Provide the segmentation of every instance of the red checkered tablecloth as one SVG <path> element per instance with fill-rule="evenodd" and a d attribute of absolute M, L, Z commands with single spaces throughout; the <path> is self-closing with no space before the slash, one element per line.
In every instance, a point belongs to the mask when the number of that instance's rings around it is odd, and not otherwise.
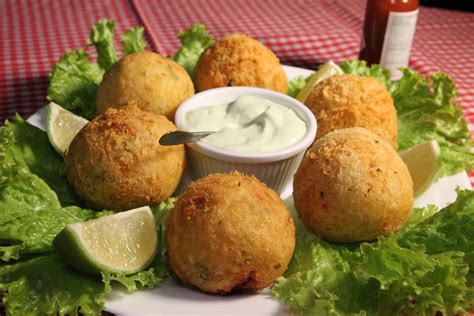
<path fill-rule="evenodd" d="M 331 60 L 338 62 L 357 57 L 366 0 L 172 0 L 113 0 L 93 1 L 71 0 L 2 0 L 0 4 L 1 43 L 0 60 L 0 120 L 4 120 L 17 112 L 27 117 L 46 104 L 47 74 L 51 67 L 68 48 L 84 47 L 92 24 L 100 18 L 112 18 L 116 20 L 116 30 L 120 34 L 129 27 L 141 24 L 145 26 L 149 43 L 152 49 L 164 54 L 172 54 L 180 46 L 176 36 L 177 32 L 199 21 L 205 23 L 213 35 L 217 37 L 230 32 L 243 32 L 260 40 L 274 51 L 284 64 L 313 68 L 318 64 Z M 465 110 L 465 117 L 472 135 L 474 136 L 474 14 L 433 8 L 421 7 L 411 58 L 410 66 L 426 74 L 437 71 L 446 72 L 454 78 L 460 95 L 459 101 Z M 474 172 L 470 178 L 474 184 Z"/>

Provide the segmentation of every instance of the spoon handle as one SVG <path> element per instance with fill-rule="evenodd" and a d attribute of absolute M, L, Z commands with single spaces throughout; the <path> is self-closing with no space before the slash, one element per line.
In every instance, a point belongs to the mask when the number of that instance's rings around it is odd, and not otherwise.
<path fill-rule="evenodd" d="M 183 144 L 191 142 L 196 142 L 205 137 L 216 132 L 193 132 L 177 131 L 167 133 L 160 137 L 159 144 L 165 146 L 169 146 Z"/>

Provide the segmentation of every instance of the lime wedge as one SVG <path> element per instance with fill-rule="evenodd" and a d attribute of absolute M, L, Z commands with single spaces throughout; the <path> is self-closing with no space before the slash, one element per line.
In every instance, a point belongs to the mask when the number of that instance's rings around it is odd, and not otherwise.
<path fill-rule="evenodd" d="M 296 99 L 303 103 L 304 103 L 306 99 L 315 86 L 321 81 L 329 77 L 336 75 L 343 74 L 343 71 L 338 65 L 331 61 L 327 62 L 329 63 L 324 64 L 313 74 L 311 76 L 306 84 L 296 97 Z"/>
<path fill-rule="evenodd" d="M 155 220 L 150 208 L 146 206 L 80 223 L 69 224 L 57 235 L 53 242 L 55 247 L 69 264 L 84 272 L 96 274 L 105 271 L 123 273 L 132 273 L 142 270 L 147 267 L 156 255 L 157 247 L 157 234 Z"/>
<path fill-rule="evenodd" d="M 46 121 L 46 130 L 50 142 L 58 153 L 63 156 L 75 136 L 89 121 L 84 118 L 74 114 L 66 110 L 57 104 L 52 102 L 48 106 Z"/>
<path fill-rule="evenodd" d="M 439 166 L 439 158 L 441 151 L 439 145 L 434 139 L 425 143 L 416 146 L 400 153 L 400 156 L 407 166 L 413 181 L 414 193 L 415 197 L 419 195 L 428 189 L 434 180 Z"/>

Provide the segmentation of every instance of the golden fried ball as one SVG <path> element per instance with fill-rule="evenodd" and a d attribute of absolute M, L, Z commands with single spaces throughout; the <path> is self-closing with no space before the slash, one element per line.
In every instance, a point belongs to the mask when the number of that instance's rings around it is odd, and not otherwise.
<path fill-rule="evenodd" d="M 294 251 L 295 243 L 295 225 L 284 203 L 276 193 L 254 177 L 234 172 L 225 174 L 213 174 L 192 183 L 178 199 L 169 216 L 166 235 L 168 258 L 171 268 L 184 283 L 191 284 L 208 293 L 223 294 L 233 291 L 246 291 L 259 290 L 268 286 L 285 271 Z"/>
<path fill-rule="evenodd" d="M 155 53 L 144 51 L 125 56 L 116 63 L 106 72 L 98 89 L 96 104 L 97 106 L 97 114 L 102 114 L 110 107 L 119 107 L 126 104 L 135 103 L 143 110 L 167 116 L 169 120 L 174 120 L 174 114 L 178 106 L 186 99 L 194 94 L 194 87 L 191 79 L 185 69 L 171 59 L 165 58 Z"/>
<path fill-rule="evenodd" d="M 141 206 L 157 203 L 169 197 L 176 189 L 183 173 L 185 162 L 185 154 L 183 145 L 167 147 L 159 145 L 158 140 L 165 133 L 177 129 L 166 117 L 141 110 L 133 105 L 118 109 L 110 108 L 104 114 L 97 117 L 85 126 L 73 140 L 65 156 L 65 162 L 68 179 L 79 196 L 92 208 L 101 209 L 126 210 Z"/>
<path fill-rule="evenodd" d="M 305 105 L 309 107 L 316 117 L 318 122 L 317 139 L 322 137 L 328 133 L 337 129 L 353 127 L 360 127 L 367 128 L 387 141 L 393 148 L 397 148 L 397 133 L 398 129 L 397 120 L 397 115 L 391 95 L 380 81 L 372 77 L 365 77 L 346 74 L 327 78 L 316 85 L 305 101 Z"/>
<path fill-rule="evenodd" d="M 268 48 L 258 41 L 242 34 L 231 34 L 224 37 L 206 49 L 200 57 L 195 69 L 195 82 L 197 91 L 201 91 L 217 87 L 236 86 L 248 86 L 266 88 L 287 94 L 287 79 L 279 60 L 275 54 Z"/>
<path fill-rule="evenodd" d="M 300 217 L 306 225 L 315 233 L 330 241 L 345 242 L 368 241 L 397 230 L 406 222 L 413 204 L 413 186 L 411 177 L 406 166 L 394 149 L 380 137 L 363 128 L 347 128 L 329 133 L 314 143 L 306 155 L 294 178 L 294 196 L 295 206 Z"/>

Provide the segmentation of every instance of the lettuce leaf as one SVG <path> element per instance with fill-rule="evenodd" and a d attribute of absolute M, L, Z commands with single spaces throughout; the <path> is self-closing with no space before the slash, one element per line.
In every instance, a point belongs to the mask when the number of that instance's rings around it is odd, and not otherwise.
<path fill-rule="evenodd" d="M 438 212 L 438 208 L 434 205 L 428 205 L 428 206 L 420 208 L 413 208 L 407 221 L 406 225 L 409 225 L 418 224 L 422 222 L 433 215 Z"/>
<path fill-rule="evenodd" d="M 399 150 L 404 150 L 432 139 L 436 140 L 441 148 L 441 162 L 438 177 L 443 177 L 447 175 L 451 175 L 463 170 L 470 170 L 474 168 L 474 155 L 471 151 L 472 144 L 467 126 L 463 118 L 462 111 L 458 103 L 451 101 L 457 96 L 453 80 L 446 74 L 439 73 L 431 75 L 428 79 L 411 69 L 402 69 L 403 77 L 393 85 L 392 92 L 398 115 L 399 133 L 398 138 Z"/>
<path fill-rule="evenodd" d="M 462 253 L 450 252 L 429 256 L 420 249 L 416 250 L 400 247 L 392 238 L 382 242 L 374 244 L 364 243 L 350 254 L 329 244 L 320 241 L 313 244 L 305 261 L 310 262 L 312 267 L 308 270 L 300 266 L 299 271 L 277 280 L 273 288 L 275 297 L 281 299 L 296 313 L 305 314 L 325 315 L 329 314 L 340 315 L 354 314 L 383 315 L 390 309 L 395 314 L 411 313 L 416 314 L 435 314 L 438 310 L 450 315 L 463 311 L 470 307 L 469 299 L 473 297 L 467 281 L 467 266 L 463 259 Z"/>
<path fill-rule="evenodd" d="M 297 221 L 297 239 L 295 251 L 289 267 L 285 273 L 285 277 L 278 278 L 273 287 L 273 293 L 276 298 L 281 300 L 294 312 L 301 314 L 311 314 L 315 315 L 328 314 L 338 314 L 357 313 L 358 311 L 370 309 L 372 299 L 363 297 L 366 290 L 362 285 L 358 284 L 351 272 L 352 265 L 360 254 L 356 251 L 352 252 L 343 246 L 331 245 L 310 232 L 303 226 L 301 222 Z M 336 303 L 342 303 L 341 307 Z"/>
<path fill-rule="evenodd" d="M 353 314 L 382 315 L 390 311 L 394 314 L 409 314 L 432 315 L 439 311 L 448 315 L 463 313 L 472 308 L 474 297 L 472 267 L 474 240 L 469 230 L 474 223 L 466 218 L 474 218 L 474 191 L 460 191 L 456 202 L 418 224 L 414 224 L 395 234 L 382 238 L 375 242 L 349 246 L 329 244 L 310 232 L 297 219 L 297 244 L 294 255 L 285 276 L 278 278 L 273 288 L 273 294 L 289 306 L 292 311 L 303 314 L 325 314 L 340 315 Z M 422 213 L 430 214 L 431 210 Z"/>
<path fill-rule="evenodd" d="M 36 211 L 44 209 L 58 209 L 62 207 L 56 194 L 46 183 L 46 182 L 34 174 L 25 172 L 21 172 L 14 176 L 8 177 L 0 186 L 0 216 L 5 212 L 18 209 L 27 209 L 32 211 Z"/>
<path fill-rule="evenodd" d="M 474 166 L 474 153 L 471 153 L 472 143 L 468 129 L 459 104 L 452 100 L 457 97 L 454 81 L 448 75 L 441 73 L 433 74 L 427 78 L 415 71 L 407 68 L 401 69 L 403 76 L 398 82 L 390 83 L 390 72 L 377 65 L 368 67 L 365 62 L 354 60 L 341 63 L 341 68 L 347 73 L 365 76 L 372 76 L 383 82 L 392 95 L 398 116 L 398 149 L 402 151 L 430 140 L 436 140 L 441 147 L 440 166 L 437 176 L 439 178 L 457 173 L 464 170 L 472 170 Z"/>
<path fill-rule="evenodd" d="M 124 33 L 122 37 L 121 42 L 123 46 L 123 54 L 125 55 L 142 51 L 145 49 L 146 45 L 143 34 L 144 34 L 144 27 L 136 27 L 128 30 Z"/>
<path fill-rule="evenodd" d="M 92 45 L 96 48 L 98 57 L 97 62 L 100 68 L 106 70 L 112 66 L 117 60 L 117 57 L 114 45 L 114 37 L 115 21 L 111 20 L 101 19 L 93 25 L 90 35 L 90 37 L 87 43 L 89 46 Z"/>
<path fill-rule="evenodd" d="M 64 108 L 74 113 L 82 116 L 90 120 L 94 118 L 96 110 L 95 102 L 98 87 L 106 70 L 112 66 L 117 60 L 117 56 L 114 44 L 114 38 L 115 20 L 100 20 L 94 24 L 87 44 L 94 46 L 97 52 L 97 60 L 93 62 L 89 61 L 90 55 L 82 49 L 74 50 L 68 50 L 58 62 L 53 67 L 49 75 L 50 83 L 47 94 L 47 99 L 55 102 Z M 143 28 L 136 28 L 127 31 L 122 39 L 123 47 L 125 54 L 139 51 L 144 49 Z"/>
<path fill-rule="evenodd" d="M 404 314 L 408 313 L 433 315 L 440 312 L 446 315 L 452 315 L 458 313 L 463 313 L 470 308 L 470 300 L 473 294 L 467 281 L 468 268 L 463 259 L 463 253 L 449 251 L 433 255 L 427 254 L 422 247 L 406 248 L 399 246 L 396 238 L 387 238 L 374 245 L 366 243 L 361 244 L 362 261 L 354 267 L 354 274 L 358 282 L 366 285 L 375 283 L 377 288 L 378 307 L 375 314 L 384 314 L 385 311 L 390 310 L 397 314 Z"/>
<path fill-rule="evenodd" d="M 127 275 L 123 273 L 116 273 L 102 272 L 103 281 L 106 283 L 116 282 L 125 287 L 128 292 L 132 292 L 144 288 L 153 288 L 162 281 L 153 268 L 148 268 L 147 270 L 141 271 L 131 275 Z"/>
<path fill-rule="evenodd" d="M 80 201 L 74 193 L 66 178 L 66 174 L 64 162 L 51 145 L 45 132 L 35 127 L 24 120 L 18 114 L 10 121 L 5 122 L 4 126 L 0 127 L 0 175 L 3 176 L 0 180 L 0 186 L 4 181 L 13 182 L 17 180 L 8 179 L 8 176 L 14 176 L 19 173 L 32 173 L 44 180 L 49 187 L 57 194 L 57 197 L 63 206 L 72 205 L 80 205 Z M 47 191 L 46 187 L 44 190 L 40 190 L 39 193 Z M 49 208 L 58 208 L 50 205 Z M 2 195 L 2 190 L 0 187 L 0 195 Z"/>
<path fill-rule="evenodd" d="M 205 49 L 213 43 L 213 39 L 204 25 L 205 24 L 197 23 L 191 26 L 188 30 L 179 32 L 178 37 L 182 43 L 182 47 L 172 56 L 172 59 L 181 65 L 189 74 L 193 79 L 194 75 L 194 69 L 197 62 L 200 56 Z"/>
<path fill-rule="evenodd" d="M 74 51 L 68 50 L 58 62 L 53 67 L 49 75 L 50 83 L 47 93 L 47 99 L 61 105 L 64 108 L 76 114 L 84 117 L 90 120 L 95 116 L 95 105 L 96 93 L 99 83 L 101 82 L 104 71 L 97 63 L 88 61 L 90 55 L 82 49 Z"/>
<path fill-rule="evenodd" d="M 16 263 L 0 265 L 0 292 L 5 310 L 7 315 L 76 315 L 80 314 L 87 315 L 99 315 L 104 306 L 104 298 L 110 291 L 109 283 L 74 270 L 65 264 L 55 255 L 49 255 L 34 258 Z"/>
<path fill-rule="evenodd" d="M 174 206 L 176 199 L 177 198 L 171 197 L 166 200 L 163 201 L 156 205 L 152 206 L 151 205 L 151 209 L 156 221 L 157 228 L 163 228 L 163 230 L 166 226 L 166 222 L 169 215 L 169 213 Z"/>
<path fill-rule="evenodd" d="M 348 60 L 343 62 L 340 66 L 342 70 L 346 73 L 352 74 L 360 76 L 369 76 L 374 77 L 381 81 L 389 90 L 391 86 L 390 79 L 391 75 L 390 71 L 375 64 L 369 67 L 365 61 L 359 60 Z"/>
<path fill-rule="evenodd" d="M 166 241 L 165 237 L 167 220 L 170 212 L 174 205 L 176 198 L 171 197 L 164 201 L 156 205 L 151 208 L 157 223 L 159 252 L 152 263 L 151 263 L 150 267 L 154 269 L 159 277 L 164 280 L 169 280 L 175 277 L 170 268 L 168 262 L 166 255 Z"/>
<path fill-rule="evenodd" d="M 288 90 L 287 94 L 292 97 L 295 98 L 298 94 L 303 88 L 306 84 L 309 77 L 299 76 L 295 78 L 292 78 L 294 79 L 288 81 Z"/>
<path fill-rule="evenodd" d="M 456 251 L 464 253 L 464 260 L 469 265 L 470 273 L 474 273 L 474 191 L 468 190 L 458 190 L 458 197 L 456 201 L 413 228 L 407 228 L 400 232 L 399 242 L 401 246 L 410 247 L 424 247 L 427 254 L 437 254 L 450 251 Z"/>
<path fill-rule="evenodd" d="M 19 134 L 30 134 L 28 133 L 18 133 L 25 126 L 29 125 L 17 116 L 10 122 L 7 121 L 4 126 L 0 127 L 0 212 L 12 208 L 30 208 L 34 210 L 45 208 L 57 208 L 61 207 L 58 197 L 54 191 L 40 178 L 36 175 L 30 172 L 27 162 L 33 165 L 34 159 L 32 159 L 34 150 L 26 143 L 20 147 L 16 136 Z M 45 161 L 48 161 L 48 155 L 43 151 Z M 39 138 L 35 144 L 42 144 L 41 138 Z M 43 170 L 38 166 L 39 173 L 43 173 L 44 169 Z M 56 165 L 54 158 L 50 164 Z"/>

